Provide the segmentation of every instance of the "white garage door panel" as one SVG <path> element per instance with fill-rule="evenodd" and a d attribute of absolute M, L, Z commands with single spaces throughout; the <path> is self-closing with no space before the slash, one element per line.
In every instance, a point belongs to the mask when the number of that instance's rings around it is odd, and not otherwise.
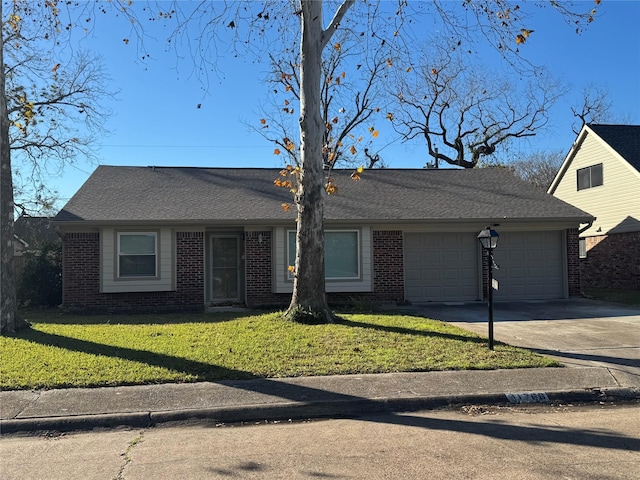
<path fill-rule="evenodd" d="M 404 240 L 405 262 L 405 287 L 407 300 L 415 302 L 426 301 L 453 301 L 476 300 L 478 296 L 478 282 L 479 278 L 477 252 L 478 247 L 476 235 L 471 233 L 406 233 Z"/>
<path fill-rule="evenodd" d="M 500 233 L 498 244 L 493 256 L 500 269 L 494 270 L 494 275 L 499 283 L 499 288 L 494 297 L 499 300 L 524 300 L 564 298 L 564 260 L 562 231 L 549 231 L 547 232 L 508 232 Z"/>

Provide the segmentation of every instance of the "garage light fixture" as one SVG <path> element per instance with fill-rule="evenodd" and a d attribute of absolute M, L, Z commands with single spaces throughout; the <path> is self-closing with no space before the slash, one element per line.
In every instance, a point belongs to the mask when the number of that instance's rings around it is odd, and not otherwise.
<path fill-rule="evenodd" d="M 496 249 L 499 235 L 495 230 L 490 227 L 487 227 L 479 233 L 477 237 L 481 244 L 484 249 L 491 250 Z"/>

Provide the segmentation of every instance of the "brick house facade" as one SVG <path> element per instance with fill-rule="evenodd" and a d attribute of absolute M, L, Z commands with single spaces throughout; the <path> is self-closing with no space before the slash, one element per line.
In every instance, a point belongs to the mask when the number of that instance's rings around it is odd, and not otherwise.
<path fill-rule="evenodd" d="M 205 306 L 205 235 L 201 232 L 177 232 L 176 236 L 176 287 L 174 291 L 162 292 L 144 292 L 104 293 L 100 291 L 100 242 L 99 233 L 67 233 L 64 240 L 63 304 L 65 311 L 115 313 L 159 311 L 201 311 Z M 359 301 L 401 303 L 405 301 L 403 235 L 402 230 L 372 230 L 374 264 L 373 291 L 353 293 L 345 292 L 327 294 L 330 304 L 347 304 Z M 272 283 L 273 272 L 272 267 L 273 236 L 270 230 L 247 232 L 244 236 L 246 307 L 286 307 L 291 298 L 290 294 L 273 292 Z M 566 250 L 568 270 L 567 275 L 569 296 L 580 295 L 580 266 L 585 267 L 579 261 L 578 234 L 577 229 L 569 229 L 566 233 Z M 487 297 L 486 253 L 482 254 L 482 281 L 483 297 Z M 632 260 L 621 256 L 621 261 L 640 261 L 637 250 Z"/>
<path fill-rule="evenodd" d="M 580 232 L 583 259 L 579 259 L 582 289 L 599 288 L 605 289 L 640 290 L 640 202 L 636 199 L 640 198 L 640 125 L 587 124 L 583 126 L 547 192 L 592 215 L 593 219 L 582 226 Z"/>
<path fill-rule="evenodd" d="M 342 293 L 331 292 L 327 294 L 329 302 L 333 304 L 342 304 L 349 303 L 356 299 L 365 299 L 378 302 L 402 302 L 404 298 L 403 241 L 402 230 L 374 230 L 372 235 L 373 239 L 374 275 L 372 292 Z M 274 293 L 272 286 L 272 262 L 273 236 L 270 230 L 245 233 L 245 240 L 246 300 L 247 306 L 253 307 L 264 306 L 286 306 L 291 298 L 291 294 Z"/>
<path fill-rule="evenodd" d="M 580 259 L 580 268 L 583 288 L 597 288 L 631 290 L 640 290 L 640 232 L 626 232 L 597 236 L 585 237 L 587 256 Z M 607 274 L 603 275 L 606 270 Z"/>
<path fill-rule="evenodd" d="M 146 292 L 102 293 L 100 289 L 100 237 L 98 232 L 92 233 L 65 233 L 63 247 L 63 308 L 68 311 L 97 313 L 159 311 L 193 311 L 202 310 L 204 305 L 204 251 L 203 234 L 198 232 L 176 232 L 176 290 L 169 292 Z"/>
<path fill-rule="evenodd" d="M 292 278 L 287 268 L 295 255 L 295 212 L 282 209 L 282 202 L 291 201 L 288 192 L 272 187 L 279 169 L 248 169 L 172 167 L 126 167 L 101 165 L 53 220 L 63 237 L 63 307 L 68 310 L 102 312 L 201 310 L 208 306 L 237 305 L 286 307 L 291 300 Z M 350 170 L 332 172 L 341 190 L 324 204 L 324 225 L 328 249 L 325 256 L 327 297 L 330 305 L 387 302 L 475 301 L 482 298 L 480 248 L 475 236 L 488 224 L 498 223 L 518 262 L 505 262 L 501 275 L 512 272 L 499 295 L 504 299 L 546 299 L 578 294 L 577 227 L 593 218 L 588 214 L 531 187 L 504 168 L 459 170 L 395 169 L 372 169 L 361 182 L 353 182 Z M 525 275 L 515 276 L 519 271 L 543 272 L 531 280 Z"/>
<path fill-rule="evenodd" d="M 195 311 L 201 310 L 205 307 L 204 236 L 203 232 L 176 232 L 176 290 L 168 292 L 144 292 L 104 293 L 100 291 L 100 240 L 98 232 L 85 233 L 67 233 L 64 240 L 63 257 L 63 305 L 65 310 L 76 312 L 100 312 Z M 365 293 L 328 293 L 329 301 L 333 303 L 349 303 L 354 297 L 380 301 L 402 301 L 404 296 L 403 250 L 402 231 L 373 231 L 374 271 L 374 291 Z M 291 298 L 290 294 L 272 293 L 272 234 L 270 230 L 246 232 L 244 239 L 246 282 L 246 303 L 248 307 L 277 306 L 286 306 Z"/>

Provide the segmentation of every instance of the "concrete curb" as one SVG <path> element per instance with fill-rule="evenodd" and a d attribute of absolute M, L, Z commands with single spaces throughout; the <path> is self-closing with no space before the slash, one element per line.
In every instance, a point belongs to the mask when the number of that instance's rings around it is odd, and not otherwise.
<path fill-rule="evenodd" d="M 136 428 L 151 427 L 150 416 L 148 412 L 139 412 L 137 413 L 125 413 L 71 416 L 51 417 L 37 417 L 31 418 L 6 420 L 0 421 L 0 431 L 3 435 L 16 433 L 57 432 L 86 431 L 101 428 L 111 428 L 121 426 Z"/>
<path fill-rule="evenodd" d="M 296 420 L 316 418 L 350 418 L 372 414 L 397 413 L 458 407 L 465 405 L 508 405 L 530 403 L 548 404 L 560 402 L 565 403 L 584 403 L 600 401 L 621 401 L 640 400 L 640 389 L 634 388 L 589 389 L 548 392 L 530 392 L 449 396 L 416 397 L 292 402 L 267 405 L 255 405 L 149 412 L 136 412 L 14 419 L 0 421 L 0 432 L 4 434 L 85 431 L 94 429 L 123 427 L 136 428 L 146 428 L 164 425 L 194 422 L 217 423 L 229 423 Z"/>

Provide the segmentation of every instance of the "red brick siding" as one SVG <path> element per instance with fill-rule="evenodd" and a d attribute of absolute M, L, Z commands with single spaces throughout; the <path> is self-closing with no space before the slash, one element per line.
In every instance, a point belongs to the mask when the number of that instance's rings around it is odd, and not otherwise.
<path fill-rule="evenodd" d="M 280 306 L 289 304 L 291 294 L 279 294 L 273 293 L 272 256 L 273 247 L 272 242 L 272 231 L 260 231 L 258 232 L 247 232 L 245 235 L 245 266 L 246 288 L 246 302 L 248 307 L 269 306 Z"/>
<path fill-rule="evenodd" d="M 334 292 L 326 294 L 330 304 L 341 304 L 350 303 L 353 298 L 366 298 L 375 301 L 404 301 L 403 239 L 401 231 L 373 231 L 373 270 L 374 292 Z M 247 303 L 248 307 L 269 305 L 278 306 L 285 306 L 290 302 L 291 294 L 279 294 L 273 293 L 272 260 L 272 235 L 270 231 L 248 232 L 245 236 L 245 244 Z"/>
<path fill-rule="evenodd" d="M 566 244 L 567 266 L 568 292 L 568 296 L 579 296 L 581 292 L 581 277 L 579 251 L 579 238 L 578 229 L 566 229 Z"/>
<path fill-rule="evenodd" d="M 176 306 L 186 307 L 203 308 L 205 302 L 204 297 L 205 288 L 204 283 L 205 275 L 204 270 L 205 266 L 204 257 L 204 234 L 201 232 L 176 232 L 176 298 L 173 300 Z"/>
<path fill-rule="evenodd" d="M 605 288 L 629 290 L 640 290 L 640 232 L 629 232 L 590 237 L 585 237 L 587 257 L 580 260 L 582 288 Z"/>
<path fill-rule="evenodd" d="M 100 242 L 99 233 L 67 233 L 64 238 L 63 245 L 63 306 L 80 307 L 91 303 L 94 298 L 99 295 L 100 285 Z"/>
<path fill-rule="evenodd" d="M 404 302 L 404 266 L 403 235 L 401 230 L 391 230 L 387 231 L 377 230 L 373 232 L 373 272 L 374 292 L 373 296 L 376 301 L 389 301 Z"/>
<path fill-rule="evenodd" d="M 177 269 L 176 274 L 176 290 L 167 292 L 100 293 L 100 241 L 98 233 L 66 233 L 63 245 L 63 309 L 70 311 L 111 312 L 126 312 L 200 310 L 204 308 L 204 249 L 203 232 L 177 232 L 176 239 Z"/>

